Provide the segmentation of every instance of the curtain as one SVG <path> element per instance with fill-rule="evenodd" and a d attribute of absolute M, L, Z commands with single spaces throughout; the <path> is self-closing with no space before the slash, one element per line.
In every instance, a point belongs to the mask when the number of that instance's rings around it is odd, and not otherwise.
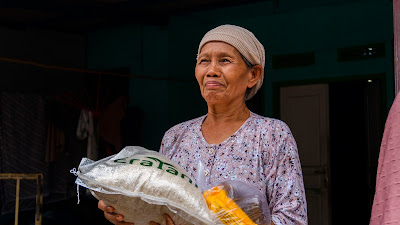
<path fill-rule="evenodd" d="M 393 11 L 394 41 L 394 71 L 395 91 L 395 96 L 396 96 L 400 89 L 400 0 L 393 0 Z"/>

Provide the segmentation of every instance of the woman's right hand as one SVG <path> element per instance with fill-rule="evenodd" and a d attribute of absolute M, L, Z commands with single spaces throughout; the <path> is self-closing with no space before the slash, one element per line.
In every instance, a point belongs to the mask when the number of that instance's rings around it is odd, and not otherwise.
<path fill-rule="evenodd" d="M 104 217 L 112 223 L 116 225 L 135 225 L 132 223 L 124 222 L 124 216 L 116 213 L 114 212 L 115 210 L 113 207 L 108 205 L 103 202 L 105 201 L 100 200 L 98 203 L 98 208 L 103 211 L 104 211 Z"/>

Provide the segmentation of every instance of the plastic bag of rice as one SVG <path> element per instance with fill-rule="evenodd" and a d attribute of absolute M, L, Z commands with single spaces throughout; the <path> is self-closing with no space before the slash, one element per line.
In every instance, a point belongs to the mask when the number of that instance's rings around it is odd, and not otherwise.
<path fill-rule="evenodd" d="M 114 207 L 116 212 L 124 215 L 125 221 L 135 223 L 135 225 L 148 225 L 151 220 L 162 225 L 166 225 L 164 214 L 167 213 L 176 224 L 193 224 L 197 225 L 210 224 L 221 224 L 216 216 L 209 210 L 204 198 L 203 199 L 202 191 L 191 177 L 178 165 L 161 154 L 141 147 L 133 146 L 123 148 L 118 154 L 97 161 L 93 161 L 87 158 L 83 158 L 78 168 L 76 184 L 88 188 L 95 197 Z"/>

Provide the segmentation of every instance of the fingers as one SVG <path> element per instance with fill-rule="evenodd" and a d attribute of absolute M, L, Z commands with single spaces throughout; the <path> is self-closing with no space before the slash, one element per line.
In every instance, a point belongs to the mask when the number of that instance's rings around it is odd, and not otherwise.
<path fill-rule="evenodd" d="M 164 215 L 166 219 L 166 224 L 169 225 L 175 225 L 173 221 L 169 215 L 167 214 Z"/>
<path fill-rule="evenodd" d="M 123 220 L 124 218 L 123 216 L 115 213 L 112 213 L 104 212 L 104 217 L 112 223 L 116 225 L 133 225 L 133 223 L 124 222 Z"/>
<path fill-rule="evenodd" d="M 115 209 L 111 206 L 110 206 L 105 203 L 104 202 L 103 200 L 99 200 L 98 204 L 98 208 L 103 211 L 105 212 L 109 212 L 110 213 L 114 212 Z"/>
<path fill-rule="evenodd" d="M 100 200 L 98 203 L 98 208 L 104 211 L 104 215 L 106 218 L 107 219 L 111 221 L 123 221 L 124 217 L 122 215 L 114 213 L 115 209 L 111 206 L 108 205 L 103 202 L 105 201 Z"/>
<path fill-rule="evenodd" d="M 106 219 L 112 222 L 120 222 L 124 220 L 124 217 L 122 215 L 114 213 L 104 212 L 104 215 Z"/>
<path fill-rule="evenodd" d="M 168 214 L 164 214 L 166 221 L 166 225 L 175 225 L 173 221 L 169 215 Z M 153 221 L 150 221 L 149 225 L 160 225 L 160 224 Z"/>
<path fill-rule="evenodd" d="M 98 208 L 103 211 L 104 211 L 104 216 L 107 220 L 116 225 L 133 225 L 133 223 L 123 222 L 124 218 L 123 215 L 118 214 L 114 213 L 115 209 L 111 206 L 108 205 L 101 200 L 98 203 Z"/>

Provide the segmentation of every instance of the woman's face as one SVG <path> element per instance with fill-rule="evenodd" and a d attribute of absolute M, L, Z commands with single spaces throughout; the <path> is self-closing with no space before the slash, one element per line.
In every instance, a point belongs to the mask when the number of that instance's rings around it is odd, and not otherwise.
<path fill-rule="evenodd" d="M 247 67 L 240 53 L 232 46 L 223 42 L 207 42 L 202 48 L 198 56 L 195 71 L 196 78 L 199 84 L 202 96 L 208 104 L 216 104 L 221 103 L 223 104 L 244 101 L 245 95 L 247 89 L 252 87 L 257 83 L 252 80 L 254 76 L 252 69 Z"/>

